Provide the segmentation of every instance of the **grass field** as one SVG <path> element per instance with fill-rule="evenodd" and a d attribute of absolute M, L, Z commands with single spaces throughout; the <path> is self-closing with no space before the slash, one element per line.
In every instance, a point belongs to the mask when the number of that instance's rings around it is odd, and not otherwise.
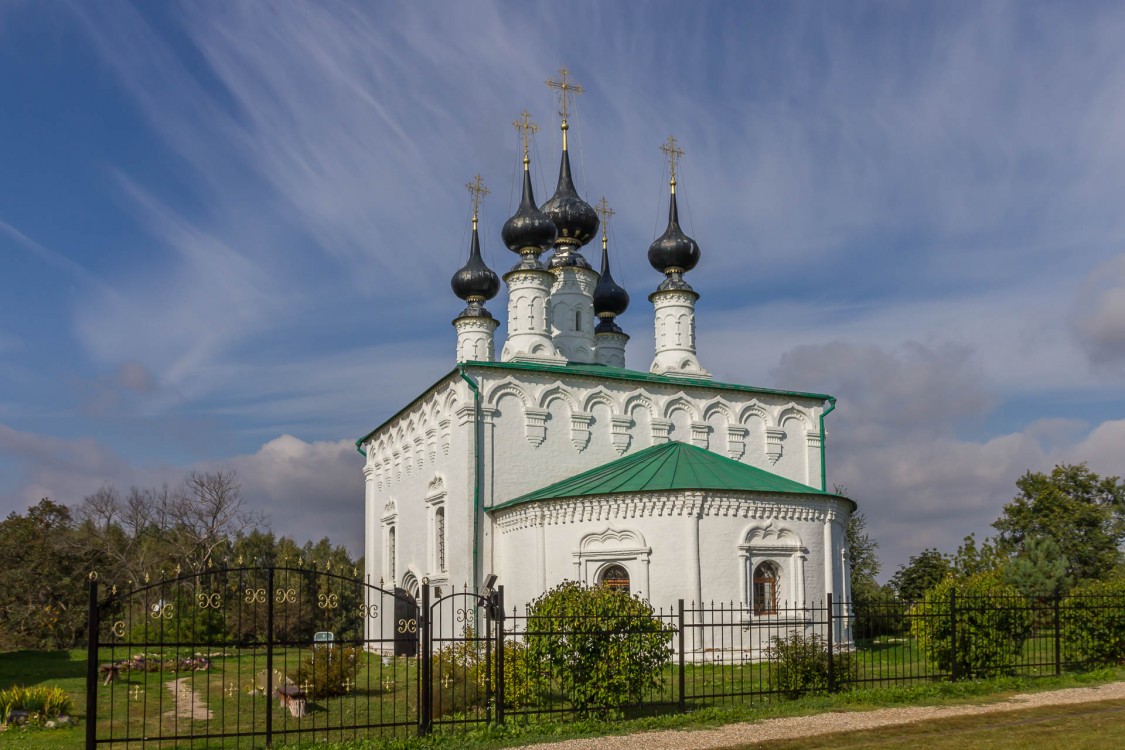
<path fill-rule="evenodd" d="M 1118 702 L 1096 702 L 1021 710 L 988 715 L 950 718 L 856 732 L 836 733 L 801 739 L 738 746 L 729 750 L 851 750 L 873 748 L 926 748 L 930 750 L 962 750 L 966 748 L 980 748 L 990 750 L 1023 750 L 1030 747 L 1039 750 L 1077 750 L 1125 747 L 1125 706 Z"/>
<path fill-rule="evenodd" d="M 428 741 L 406 740 L 411 747 L 504 747 L 521 740 L 626 731 L 663 726 L 689 726 L 843 707 L 848 710 L 870 706 L 916 702 L 929 703 L 981 695 L 996 690 L 1064 686 L 1089 679 L 1089 675 L 956 683 L 935 682 L 917 653 L 905 643 L 882 649 L 872 644 L 862 652 L 865 674 L 898 675 L 903 684 L 784 702 L 762 692 L 769 689 L 770 667 L 763 664 L 727 665 L 710 663 L 687 666 L 685 677 L 689 713 L 674 714 L 676 674 L 670 669 L 658 699 L 666 704 L 634 712 L 624 721 L 604 723 L 571 721 L 566 717 L 515 717 L 505 728 L 466 732 L 464 726 L 437 728 L 437 736 Z M 249 649 L 213 659 L 211 670 L 194 672 L 128 672 L 110 686 L 99 686 L 99 737 L 141 738 L 170 730 L 192 735 L 264 728 L 266 699 L 259 689 L 265 669 L 265 653 Z M 404 739 L 414 735 L 417 669 L 415 660 L 371 658 L 358 669 L 353 688 L 344 696 L 310 701 L 310 715 L 298 721 L 273 701 L 274 730 L 300 730 L 286 741 L 330 740 L 340 747 L 378 746 L 359 741 L 365 730 L 338 729 L 356 723 L 396 723 L 401 726 L 374 730 L 371 736 Z M 0 689 L 13 685 L 54 685 L 66 689 L 74 699 L 75 714 L 81 717 L 85 708 L 85 651 L 65 652 L 17 652 L 0 654 Z M 13 728 L 0 735 L 0 746 L 69 750 L 83 747 L 84 726 L 51 730 Z M 274 651 L 274 666 L 281 674 L 293 673 L 303 651 Z M 246 737 L 205 743 L 197 740 L 192 747 L 256 747 L 262 743 Z M 179 700 L 168 684 L 183 679 L 194 700 Z M 436 689 L 444 701 L 455 699 L 453 686 Z M 1125 674 L 1120 671 L 1094 675 L 1096 679 L 1119 679 Z M 207 720 L 190 717 L 193 707 L 211 714 Z M 123 655 L 106 653 L 101 662 L 119 661 Z M 742 697 L 711 698 L 707 696 L 744 692 Z M 484 718 L 479 713 L 444 718 Z M 561 698 L 554 696 L 555 704 L 564 709 Z"/>

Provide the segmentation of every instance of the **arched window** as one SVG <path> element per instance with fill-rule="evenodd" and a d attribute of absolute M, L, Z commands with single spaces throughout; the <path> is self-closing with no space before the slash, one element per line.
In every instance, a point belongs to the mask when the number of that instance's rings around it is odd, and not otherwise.
<path fill-rule="evenodd" d="M 752 585 L 753 609 L 755 615 L 771 615 L 777 613 L 778 571 L 776 566 L 769 562 L 763 562 L 756 567 L 753 574 Z"/>
<path fill-rule="evenodd" d="M 576 308 L 575 313 L 575 331 L 579 333 L 582 329 L 581 324 L 581 310 Z"/>
<path fill-rule="evenodd" d="M 440 506 L 435 510 L 434 521 L 434 533 L 435 537 L 434 542 L 436 568 L 440 572 L 446 572 L 445 527 L 445 510 L 444 506 Z"/>
<path fill-rule="evenodd" d="M 627 593 L 630 591 L 630 578 L 627 570 L 623 565 L 614 564 L 608 566 L 601 572 L 600 579 L 600 584 L 610 589 L 623 591 Z"/>

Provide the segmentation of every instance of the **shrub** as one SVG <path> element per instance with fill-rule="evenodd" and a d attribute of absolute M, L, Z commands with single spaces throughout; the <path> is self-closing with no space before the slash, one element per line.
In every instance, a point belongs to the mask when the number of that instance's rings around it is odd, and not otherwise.
<path fill-rule="evenodd" d="M 671 654 L 671 640 L 674 629 L 653 616 L 653 608 L 641 598 L 606 587 L 588 587 L 577 582 L 565 581 L 534 600 L 529 609 L 527 640 L 528 671 L 548 678 L 580 715 L 606 714 L 640 702 L 645 692 L 660 687 L 663 679 L 662 668 Z M 541 686 L 539 680 L 528 681 Z"/>
<path fill-rule="evenodd" d="M 812 692 L 826 692 L 831 689 L 847 688 L 855 677 L 855 655 L 841 646 L 835 647 L 832 661 L 833 685 L 829 685 L 829 651 L 826 639 L 817 634 L 805 634 L 794 631 L 784 638 L 774 637 L 766 655 L 771 662 L 770 687 L 791 698 Z"/>
<path fill-rule="evenodd" d="M 367 654 L 361 649 L 349 646 L 329 645 L 317 645 L 309 655 L 303 658 L 293 678 L 296 684 L 307 692 L 308 701 L 346 694 L 356 688 L 356 678 L 359 668 L 366 662 Z"/>
<path fill-rule="evenodd" d="M 1061 610 L 1061 633 L 1065 646 L 1067 661 L 1084 663 L 1088 665 L 1125 665 L 1125 580 L 1118 579 L 1087 584 L 1078 588 L 1064 600 Z"/>
<path fill-rule="evenodd" d="M 926 599 L 910 609 L 911 631 L 932 663 L 943 670 L 955 671 L 959 677 L 987 677 L 1011 672 L 1032 629 L 1031 624 L 1032 617 L 1026 601 L 1014 587 L 1002 581 L 998 572 L 991 571 L 964 578 L 948 577 L 928 592 Z M 954 645 L 950 605 L 951 593 L 956 595 L 956 641 Z"/>
<path fill-rule="evenodd" d="M 39 723 L 68 714 L 73 710 L 72 698 L 68 692 L 58 687 L 39 686 L 29 687 L 14 686 L 0 691 L 0 724 L 9 721 L 12 710 L 21 710 L 29 713 L 31 723 Z"/>
<path fill-rule="evenodd" d="M 471 626 L 465 626 L 462 635 L 464 641 L 440 649 L 431 658 L 432 679 L 431 696 L 435 715 L 462 714 L 474 708 L 484 708 L 488 695 L 488 677 L 492 680 L 492 697 L 494 701 L 499 678 L 497 671 L 499 667 L 495 647 L 488 654 L 491 664 L 486 661 L 486 649 Z M 505 694 L 504 708 L 516 709 L 530 706 L 539 694 L 540 680 L 530 678 L 526 644 L 506 639 L 504 646 Z"/>

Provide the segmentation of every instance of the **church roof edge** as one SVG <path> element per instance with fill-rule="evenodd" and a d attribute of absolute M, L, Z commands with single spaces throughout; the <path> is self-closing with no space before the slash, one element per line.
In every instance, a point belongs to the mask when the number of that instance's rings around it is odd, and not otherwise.
<path fill-rule="evenodd" d="M 707 490 L 814 496 L 820 498 L 836 498 L 845 500 L 855 507 L 854 501 L 786 478 L 687 443 L 673 441 L 653 446 L 496 505 L 488 510 L 499 510 L 531 502 L 592 496 L 676 491 Z"/>
<path fill-rule="evenodd" d="M 467 362 L 465 366 L 492 369 L 506 369 L 587 376 L 609 379 L 683 386 L 687 385 L 714 390 L 728 390 L 805 398 L 826 402 L 831 396 L 819 393 L 782 390 L 679 376 L 668 376 L 593 363 L 579 363 L 553 364 L 511 361 L 507 362 L 492 362 L 475 361 Z"/>

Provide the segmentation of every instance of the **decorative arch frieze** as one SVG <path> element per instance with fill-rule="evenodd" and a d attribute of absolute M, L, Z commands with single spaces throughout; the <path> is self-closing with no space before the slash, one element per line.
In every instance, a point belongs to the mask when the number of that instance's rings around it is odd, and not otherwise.
<path fill-rule="evenodd" d="M 756 417 L 760 418 L 766 427 L 772 426 L 773 422 L 767 409 L 755 398 L 741 408 L 738 419 L 739 424 L 746 425 L 752 417 Z"/>
<path fill-rule="evenodd" d="M 626 397 L 621 413 L 624 415 L 631 415 L 636 408 L 643 408 L 647 410 L 650 417 L 654 419 L 660 417 L 653 400 L 645 394 L 640 392 L 635 392 Z"/>
<path fill-rule="evenodd" d="M 598 389 L 593 391 L 585 397 L 582 406 L 582 410 L 586 412 L 592 412 L 595 406 L 600 405 L 604 405 L 610 409 L 611 413 L 618 414 L 617 406 L 613 399 L 602 389 Z"/>
<path fill-rule="evenodd" d="M 777 421 L 777 425 L 783 427 L 786 421 L 793 420 L 798 420 L 807 431 L 811 426 L 811 421 L 808 415 L 806 414 L 794 404 L 790 404 L 779 413 Z"/>
<path fill-rule="evenodd" d="M 695 422 L 700 421 L 701 417 L 700 413 L 694 402 L 681 393 L 667 401 L 664 407 L 662 415 L 664 419 L 671 419 L 675 411 L 684 411 L 688 416 L 690 421 Z"/>
<path fill-rule="evenodd" d="M 510 379 L 506 379 L 492 387 L 488 392 L 484 400 L 487 405 L 495 407 L 499 405 L 500 400 L 506 396 L 510 396 L 516 398 L 524 408 L 530 405 L 530 399 L 522 386 Z"/>

